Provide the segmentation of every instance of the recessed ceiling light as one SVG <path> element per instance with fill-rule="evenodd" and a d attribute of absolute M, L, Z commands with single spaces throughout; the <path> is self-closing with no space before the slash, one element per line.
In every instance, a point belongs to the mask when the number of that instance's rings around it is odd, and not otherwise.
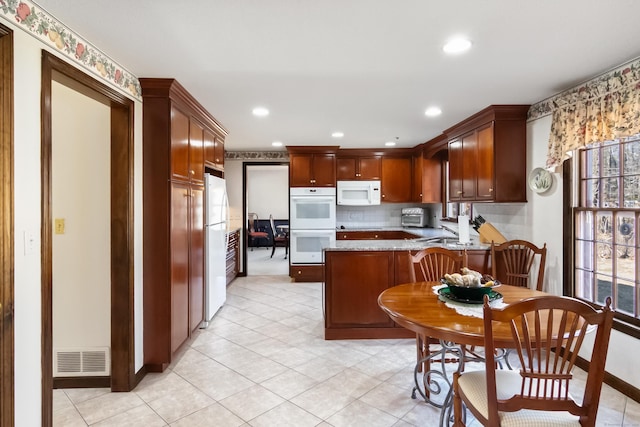
<path fill-rule="evenodd" d="M 387 141 L 386 143 L 385 141 L 385 146 L 389 146 L 389 147 L 397 145 L 396 144 L 396 142 L 392 141 Z"/>
<path fill-rule="evenodd" d="M 442 112 L 440 108 L 436 107 L 430 107 L 425 110 L 425 115 L 429 117 L 435 117 L 441 114 Z"/>
<path fill-rule="evenodd" d="M 261 107 L 257 107 L 252 110 L 252 114 L 255 116 L 260 117 L 264 117 L 269 115 L 269 111 L 267 108 Z"/>
<path fill-rule="evenodd" d="M 334 132 L 330 135 L 334 138 L 340 138 L 344 137 L 344 133 L 339 131 L 335 131 L 337 132 Z"/>
<path fill-rule="evenodd" d="M 273 141 L 271 145 L 275 147 L 280 147 L 284 144 L 280 141 Z"/>
<path fill-rule="evenodd" d="M 463 52 L 469 49 L 472 45 L 471 41 L 465 38 L 461 37 L 456 37 L 447 42 L 443 47 L 443 51 L 450 54 L 455 54 Z"/>

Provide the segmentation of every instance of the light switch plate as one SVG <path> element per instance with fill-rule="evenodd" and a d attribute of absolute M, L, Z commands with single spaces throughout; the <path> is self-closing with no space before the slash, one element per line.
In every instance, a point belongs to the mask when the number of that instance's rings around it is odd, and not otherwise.
<path fill-rule="evenodd" d="M 56 218 L 54 222 L 55 224 L 55 234 L 64 234 L 65 232 L 65 219 L 63 218 Z"/>
<path fill-rule="evenodd" d="M 24 243 L 24 254 L 27 255 L 33 254 L 35 251 L 35 244 L 36 246 L 35 236 L 32 232 L 28 231 L 24 231 L 23 233 Z"/>

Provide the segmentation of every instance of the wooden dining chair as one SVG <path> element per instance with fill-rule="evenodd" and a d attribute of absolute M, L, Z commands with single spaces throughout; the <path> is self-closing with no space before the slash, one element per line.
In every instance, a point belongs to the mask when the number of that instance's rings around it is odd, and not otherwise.
<path fill-rule="evenodd" d="M 467 260 L 466 250 L 460 251 L 437 247 L 430 247 L 419 251 L 414 255 L 408 252 L 410 259 L 410 270 L 409 274 L 411 282 L 426 281 L 439 281 L 445 274 L 459 272 L 462 267 L 466 266 Z M 429 354 L 429 344 L 440 344 L 437 340 L 418 333 L 416 335 L 417 357 L 418 362 Z M 430 362 L 426 360 L 419 368 L 419 372 L 427 372 L 430 367 Z"/>
<path fill-rule="evenodd" d="M 463 403 L 482 425 L 493 427 L 559 425 L 595 426 L 608 346 L 614 313 L 610 307 L 612 298 L 608 297 L 604 309 L 597 310 L 577 299 L 549 295 L 522 300 L 501 309 L 492 309 L 486 296 L 483 311 L 485 356 L 485 370 L 455 373 L 453 382 L 454 426 L 464 426 Z M 520 370 L 497 370 L 493 354 L 496 348 L 493 338 L 493 331 L 499 329 L 510 331 L 520 364 Z M 572 372 L 586 334 L 596 330 L 587 375 L 586 384 L 581 392 L 580 380 L 575 381 Z"/>
<path fill-rule="evenodd" d="M 522 240 L 512 240 L 499 244 L 491 244 L 491 253 L 492 276 L 505 284 L 530 288 L 530 284 L 532 276 L 532 268 L 537 257 L 538 267 L 536 275 L 536 290 L 541 291 L 543 290 L 546 257 L 546 242 L 541 248 L 528 241 Z"/>
<path fill-rule="evenodd" d="M 269 235 L 266 231 L 258 230 L 256 225 L 258 220 L 258 215 L 255 213 L 248 213 L 248 219 L 249 227 L 248 234 L 251 244 L 252 242 L 251 249 L 252 251 L 256 239 L 268 239 Z"/>
<path fill-rule="evenodd" d="M 285 255 L 284 259 L 287 259 L 288 253 L 289 240 L 288 233 L 282 232 L 278 233 L 276 227 L 274 223 L 273 215 L 270 215 L 269 219 L 273 237 L 272 242 L 272 250 L 271 257 L 272 259 L 275 252 L 277 246 L 284 247 L 285 249 Z"/>

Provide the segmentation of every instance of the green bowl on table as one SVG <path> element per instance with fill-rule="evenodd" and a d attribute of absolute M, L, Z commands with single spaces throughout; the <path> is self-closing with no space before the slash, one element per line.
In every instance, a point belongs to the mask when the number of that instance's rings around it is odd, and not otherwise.
<path fill-rule="evenodd" d="M 482 302 L 485 294 L 491 297 L 496 293 L 492 291 L 495 287 L 499 286 L 499 282 L 495 281 L 493 285 L 489 286 L 462 286 L 449 283 L 443 278 L 441 282 L 448 286 L 448 290 L 451 295 L 457 299 L 462 300 L 475 301 Z"/>

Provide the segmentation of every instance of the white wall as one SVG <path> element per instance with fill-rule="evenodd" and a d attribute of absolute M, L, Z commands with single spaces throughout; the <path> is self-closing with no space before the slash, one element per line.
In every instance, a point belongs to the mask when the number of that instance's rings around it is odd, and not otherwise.
<path fill-rule="evenodd" d="M 53 302 L 53 352 L 75 348 L 110 347 L 111 338 L 110 319 L 110 138 L 110 106 L 104 97 L 94 94 L 95 99 L 54 80 L 52 87 L 52 218 L 64 220 L 65 228 L 63 235 L 54 231 L 52 238 Z"/>
<path fill-rule="evenodd" d="M 247 168 L 247 181 L 246 185 L 247 191 L 247 211 L 257 213 L 259 218 L 264 219 L 268 219 L 271 214 L 276 219 L 289 219 L 289 169 L 287 165 L 269 166 L 253 166 L 249 165 Z"/>
<path fill-rule="evenodd" d="M 55 50 L 42 43 L 8 20 L 2 22 L 14 30 L 14 162 L 15 198 L 14 202 L 15 234 L 14 272 L 15 284 L 15 312 L 14 323 L 15 345 L 15 426 L 42 426 L 40 398 L 41 394 L 41 281 L 40 228 L 41 218 L 40 196 L 41 192 L 40 131 L 41 55 L 42 48 L 58 55 Z M 143 353 L 142 336 L 142 230 L 141 215 L 142 187 L 141 183 L 142 159 L 142 103 L 135 101 L 135 142 L 134 213 L 135 217 L 134 232 L 135 328 L 135 370 L 142 368 Z M 35 237 L 35 250 L 25 252 L 24 231 Z"/>
<path fill-rule="evenodd" d="M 288 219 L 288 194 L 289 188 L 288 173 L 288 165 L 248 165 L 247 170 L 248 181 L 246 189 L 249 193 L 248 206 L 248 212 L 257 212 L 260 218 L 268 219 L 271 213 L 277 219 Z M 267 160 L 239 159 L 225 159 L 225 172 L 224 172 L 230 208 L 230 219 L 233 227 L 245 228 L 242 223 L 243 215 L 242 209 L 244 197 L 243 190 L 243 164 L 264 162 Z"/>

